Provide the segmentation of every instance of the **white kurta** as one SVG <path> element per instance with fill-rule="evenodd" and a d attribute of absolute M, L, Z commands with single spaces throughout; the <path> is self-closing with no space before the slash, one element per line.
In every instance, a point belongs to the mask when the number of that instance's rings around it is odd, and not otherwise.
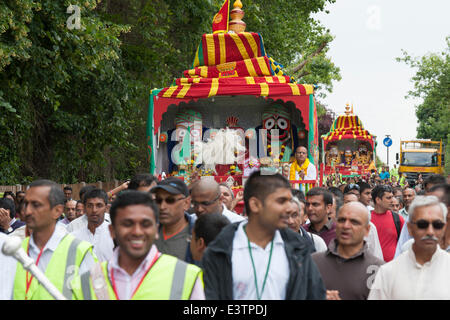
<path fill-rule="evenodd" d="M 411 247 L 395 259 L 381 266 L 376 276 L 368 297 L 369 300 L 450 300 L 450 254 L 438 247 L 431 260 L 423 265 L 418 264 L 416 260 L 414 251 Z"/>
<path fill-rule="evenodd" d="M 114 243 L 111 237 L 109 230 L 109 223 L 105 220 L 101 225 L 96 228 L 94 234 L 92 234 L 88 227 L 80 228 L 70 233 L 75 237 L 81 240 L 87 241 L 93 245 L 93 251 L 97 257 L 100 262 L 106 261 L 111 259 L 113 254 L 114 247 Z"/>
<path fill-rule="evenodd" d="M 83 215 L 75 219 L 69 223 L 66 227 L 67 232 L 71 233 L 80 228 L 87 228 L 88 222 L 88 220 L 86 214 Z M 110 218 L 109 213 L 105 213 L 104 218 L 104 220 L 108 222 L 109 223 L 111 222 Z"/>
<path fill-rule="evenodd" d="M 367 237 L 364 237 L 364 240 L 366 240 L 368 247 L 368 252 L 369 252 L 376 257 L 383 261 L 384 261 L 384 259 L 381 247 L 379 240 L 378 233 L 375 225 L 371 222 L 369 222 L 370 226 L 370 228 L 369 233 Z"/>
<path fill-rule="evenodd" d="M 17 265 L 17 261 L 13 257 L 4 255 L 1 249 L 4 242 L 7 238 L 6 234 L 0 232 L 0 300 L 10 300 L 12 297 L 12 293 L 14 285 L 14 276 L 16 271 Z"/>
<path fill-rule="evenodd" d="M 222 214 L 232 223 L 241 221 L 246 220 L 245 217 L 238 214 L 227 209 L 225 205 L 223 204 L 222 203 L 223 209 Z"/>

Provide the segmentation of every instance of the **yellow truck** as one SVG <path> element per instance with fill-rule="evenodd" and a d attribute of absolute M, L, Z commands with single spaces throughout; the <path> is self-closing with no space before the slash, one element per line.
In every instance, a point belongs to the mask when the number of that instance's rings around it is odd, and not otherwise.
<path fill-rule="evenodd" d="M 409 185 L 414 185 L 419 174 L 422 174 L 422 178 L 425 179 L 428 175 L 435 174 L 444 174 L 444 147 L 442 141 L 420 140 L 409 140 L 407 141 L 400 141 L 400 153 L 396 154 L 397 165 L 399 165 L 398 173 L 406 175 Z"/>

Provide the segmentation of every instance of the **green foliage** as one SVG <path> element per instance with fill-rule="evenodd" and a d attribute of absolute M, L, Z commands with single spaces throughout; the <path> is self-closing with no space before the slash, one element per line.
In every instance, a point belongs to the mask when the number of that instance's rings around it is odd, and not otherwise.
<path fill-rule="evenodd" d="M 449 148 L 450 142 L 450 134 L 449 134 L 446 142 L 445 143 L 445 168 L 444 166 L 445 175 L 450 175 L 450 146 Z"/>
<path fill-rule="evenodd" d="M 96 0 L 69 1 L 81 8 L 81 30 L 67 28 L 66 23 L 69 16 L 66 12 L 69 2 L 45 0 L 37 1 L 11 1 L 0 4 L 1 21 L 10 21 L 2 24 L 0 42 L 3 52 L 0 79 L 0 105 L 3 109 L 0 124 L 1 140 L 0 161 L 1 169 L 0 184 L 21 183 L 26 176 L 37 177 L 47 177 L 61 182 L 72 183 L 78 180 L 91 180 L 104 179 L 106 174 L 103 168 L 110 165 L 104 156 L 104 150 L 111 145 L 115 145 L 115 153 L 134 150 L 125 139 L 128 128 L 124 115 L 131 107 L 127 102 L 127 88 L 123 78 L 125 72 L 121 59 L 119 34 L 128 31 L 127 27 L 102 21 L 94 10 L 96 6 Z M 117 173 L 112 167 L 110 175 Z"/>
<path fill-rule="evenodd" d="M 378 155 L 376 155 L 376 163 L 375 165 L 378 170 L 380 168 L 386 166 L 386 163 L 380 159 Z"/>
<path fill-rule="evenodd" d="M 421 98 L 424 101 L 416 107 L 416 114 L 419 124 L 417 131 L 417 138 L 427 138 L 438 141 L 440 140 L 447 141 L 450 137 L 450 41 L 450 37 L 446 37 L 447 47 L 443 52 L 429 54 L 419 58 L 414 58 L 403 51 L 403 58 L 397 58 L 397 61 L 401 61 L 418 70 L 412 80 L 414 84 L 414 89 L 409 92 L 407 97 Z"/>
<path fill-rule="evenodd" d="M 318 101 L 316 103 L 318 121 L 319 141 L 319 158 L 321 161 L 322 157 L 322 148 L 323 142 L 321 136 L 327 134 L 330 130 L 334 120 L 335 120 L 335 116 L 334 112 L 325 105 L 324 105 Z"/>
<path fill-rule="evenodd" d="M 446 144 L 446 152 L 445 157 L 446 161 L 445 170 L 446 174 L 450 174 L 450 148 L 448 148 L 450 141 L 450 37 L 446 37 L 447 48 L 443 52 L 437 53 L 432 53 L 419 58 L 410 56 L 407 52 L 403 51 L 403 57 L 397 59 L 397 61 L 402 61 L 413 68 L 417 69 L 416 73 L 413 77 L 414 89 L 409 92 L 407 97 L 414 98 L 422 98 L 422 103 L 416 106 L 416 115 L 418 119 L 417 138 L 424 138 L 438 141 L 441 140 Z"/>
<path fill-rule="evenodd" d="M 246 31 L 260 33 L 264 40 L 266 52 L 278 62 L 284 65 L 288 74 L 297 78 L 299 83 L 316 84 L 320 90 L 319 97 L 325 97 L 325 91 L 332 92 L 332 80 L 340 80 L 339 68 L 334 65 L 326 54 L 328 50 L 326 46 L 319 54 L 311 58 L 307 64 L 298 72 L 292 72 L 293 68 L 314 54 L 322 44 L 331 42 L 333 38 L 328 30 L 312 17 L 312 14 L 323 11 L 327 3 L 334 3 L 336 0 L 284 0 L 274 1 L 246 0 L 243 4 L 245 13 L 244 20 L 247 26 Z M 220 7 L 223 1 L 215 0 L 216 8 Z M 231 1 L 230 8 L 235 1 Z"/>

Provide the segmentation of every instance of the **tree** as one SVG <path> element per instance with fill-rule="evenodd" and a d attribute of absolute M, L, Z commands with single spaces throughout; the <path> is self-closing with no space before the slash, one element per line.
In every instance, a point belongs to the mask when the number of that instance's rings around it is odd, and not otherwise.
<path fill-rule="evenodd" d="M 334 112 L 325 105 L 317 101 L 316 104 L 318 121 L 319 151 L 320 157 L 319 155 L 320 162 L 322 158 L 322 147 L 323 143 L 321 137 L 323 135 L 327 134 L 330 130 L 333 123 L 336 118 L 336 116 Z"/>
<path fill-rule="evenodd" d="M 247 14 L 243 19 L 247 25 L 246 31 L 259 32 L 264 40 L 266 52 L 278 62 L 285 66 L 288 75 L 294 76 L 299 83 L 317 84 L 318 97 L 324 97 L 326 92 L 332 92 L 332 80 L 340 80 L 339 68 L 326 56 L 328 45 L 333 39 L 330 31 L 324 28 L 318 21 L 313 18 L 312 14 L 325 10 L 326 3 L 335 3 L 335 0 L 284 0 L 274 1 L 246 0 L 243 8 Z M 215 0 L 216 4 L 224 2 L 220 0 Z"/>
<path fill-rule="evenodd" d="M 127 89 L 123 82 L 124 70 L 121 59 L 119 33 L 128 31 L 126 27 L 100 20 L 95 10 L 96 0 L 70 1 L 81 9 L 81 29 L 70 30 L 65 23 L 69 17 L 66 11 L 69 1 L 35 0 L 18 1 L 8 0 L 0 4 L 0 108 L 2 115 L 0 122 L 0 184 L 24 182 L 37 177 L 44 177 L 67 183 L 75 182 L 76 178 L 94 181 L 104 177 L 104 169 L 108 164 L 105 155 L 110 145 L 116 146 L 109 154 L 137 151 L 126 139 L 127 132 L 125 117 L 121 116 L 130 106 L 127 102 Z M 115 167 L 110 174 L 116 173 Z"/>
<path fill-rule="evenodd" d="M 397 61 L 401 61 L 418 70 L 413 77 L 414 89 L 408 92 L 407 98 L 420 98 L 423 102 L 415 107 L 419 125 L 417 129 L 417 138 L 423 138 L 446 142 L 447 147 L 446 160 L 447 158 L 446 173 L 450 172 L 450 164 L 448 160 L 450 157 L 450 148 L 448 148 L 450 141 L 450 37 L 446 38 L 447 47 L 443 52 L 427 54 L 422 57 L 411 57 L 405 50 L 402 57 L 397 58 Z"/>

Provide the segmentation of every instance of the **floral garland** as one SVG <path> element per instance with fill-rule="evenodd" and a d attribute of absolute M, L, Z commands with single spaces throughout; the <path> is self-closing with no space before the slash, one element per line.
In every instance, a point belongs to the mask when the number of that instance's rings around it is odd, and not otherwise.
<path fill-rule="evenodd" d="M 284 142 L 283 142 L 281 146 L 281 149 L 280 154 L 278 158 L 278 161 L 276 162 L 281 162 L 281 161 L 283 158 L 285 152 L 286 146 Z M 271 144 L 268 144 L 267 149 L 269 156 L 272 158 L 273 153 L 271 149 Z"/>

